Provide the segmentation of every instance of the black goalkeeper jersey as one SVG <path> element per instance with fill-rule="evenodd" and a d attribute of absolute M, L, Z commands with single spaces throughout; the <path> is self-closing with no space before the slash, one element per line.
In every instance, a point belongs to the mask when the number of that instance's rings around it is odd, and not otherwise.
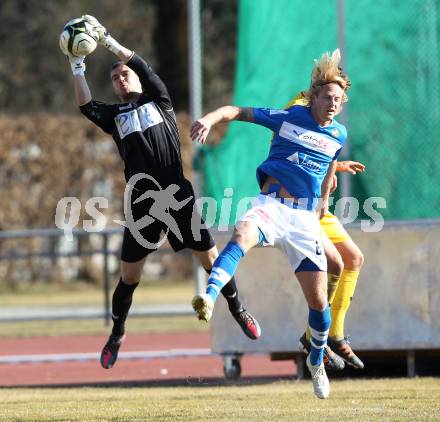
<path fill-rule="evenodd" d="M 176 120 L 169 94 L 165 85 L 159 77 L 143 59 L 134 54 L 127 64 L 138 76 L 142 85 L 143 92 L 137 102 L 114 104 L 107 104 L 93 100 L 80 107 L 81 112 L 90 120 L 107 133 L 112 135 L 121 156 L 125 164 L 125 174 L 126 180 L 138 173 L 145 173 L 153 177 L 163 185 L 178 182 L 184 178 L 183 173 L 180 150 L 180 143 Z"/>

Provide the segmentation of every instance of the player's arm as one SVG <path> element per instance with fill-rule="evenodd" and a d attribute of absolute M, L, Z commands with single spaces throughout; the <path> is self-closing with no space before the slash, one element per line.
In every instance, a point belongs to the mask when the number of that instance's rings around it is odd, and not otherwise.
<path fill-rule="evenodd" d="M 78 106 L 81 106 L 91 101 L 92 99 L 91 93 L 85 78 L 85 69 L 86 69 L 84 56 L 78 57 L 72 55 L 67 49 L 64 43 L 60 43 L 60 48 L 62 53 L 66 55 L 68 59 L 70 64 L 73 77 L 75 95 Z"/>
<path fill-rule="evenodd" d="M 114 127 L 114 123 L 111 111 L 109 106 L 103 103 L 97 101 L 93 101 L 91 93 L 85 77 L 85 71 L 86 69 L 84 56 L 78 57 L 71 55 L 66 47 L 65 43 L 60 43 L 60 49 L 67 57 L 72 71 L 76 101 L 82 114 L 84 114 L 87 118 L 100 127 L 107 133 L 112 134 Z"/>
<path fill-rule="evenodd" d="M 326 175 L 322 183 L 321 188 L 321 202 L 319 211 L 320 213 L 320 219 L 328 212 L 329 204 L 329 198 L 333 184 L 334 180 L 335 170 L 336 172 L 337 161 L 333 160 L 330 164 Z"/>
<path fill-rule="evenodd" d="M 103 103 L 96 101 L 92 101 L 91 93 L 84 74 L 85 66 L 83 62 L 84 58 L 83 56 L 81 69 L 78 69 L 76 65 L 72 65 L 72 62 L 69 55 L 69 61 L 71 62 L 72 68 L 76 101 L 80 109 L 81 113 L 85 115 L 90 120 L 101 128 L 107 133 L 111 134 L 113 130 L 113 120 L 108 106 Z"/>
<path fill-rule="evenodd" d="M 133 56 L 134 52 L 118 43 L 109 33 L 103 25 L 94 17 L 90 15 L 83 15 L 82 19 L 86 20 L 92 27 L 92 31 L 93 31 L 90 35 L 94 37 L 97 43 L 103 46 L 110 51 L 116 55 L 119 59 L 125 63 L 127 63 L 130 59 Z"/>
<path fill-rule="evenodd" d="M 336 190 L 338 186 L 338 182 L 337 177 L 338 176 L 334 175 L 331 182 L 330 193 L 330 194 L 334 192 L 336 191 L 334 190 Z"/>
<path fill-rule="evenodd" d="M 62 50 L 64 54 L 66 54 L 69 60 L 73 76 L 74 88 L 76 101 L 79 107 L 88 103 L 92 100 L 92 96 L 85 77 L 85 63 L 84 61 L 85 57 L 76 57 L 67 52 Z"/>
<path fill-rule="evenodd" d="M 88 21 L 88 23 L 92 25 L 94 33 L 96 34 L 96 41 L 114 54 L 137 74 L 140 80 L 144 92 L 147 92 L 153 98 L 160 101 L 161 100 L 168 104 L 169 108 L 172 109 L 171 100 L 168 91 L 165 85 L 158 75 L 153 70 L 150 65 L 133 51 L 123 46 L 112 37 L 102 24 L 101 25 L 97 19 L 89 15 L 84 15 L 82 18 Z"/>
<path fill-rule="evenodd" d="M 171 110 L 172 106 L 171 99 L 165 84 L 164 83 L 147 62 L 135 53 L 134 53 L 130 59 L 126 64 L 138 75 L 144 92 L 151 96 L 156 101 L 164 101 Z"/>
<path fill-rule="evenodd" d="M 348 172 L 352 174 L 355 174 L 359 172 L 364 172 L 365 170 L 365 165 L 359 162 L 351 161 L 338 161 L 337 164 L 336 168 L 336 172 Z"/>
<path fill-rule="evenodd" d="M 82 74 L 78 74 L 73 76 L 74 82 L 74 86 L 76 101 L 78 106 L 82 106 L 88 103 L 92 100 L 92 96 L 85 77 L 84 73 Z"/>
<path fill-rule="evenodd" d="M 254 122 L 253 115 L 253 108 L 246 108 L 229 105 L 219 108 L 207 114 L 193 123 L 190 134 L 192 141 L 197 141 L 203 144 L 205 143 L 208 135 L 212 127 L 219 123 L 237 120 L 250 122 Z"/>

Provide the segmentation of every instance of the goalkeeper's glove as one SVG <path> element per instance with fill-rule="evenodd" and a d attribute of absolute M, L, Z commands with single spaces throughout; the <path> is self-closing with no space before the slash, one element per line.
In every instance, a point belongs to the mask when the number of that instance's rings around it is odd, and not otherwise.
<path fill-rule="evenodd" d="M 69 61 L 73 75 L 78 75 L 83 76 L 85 72 L 86 68 L 85 61 L 85 56 L 76 57 L 69 53 L 68 56 Z"/>
<path fill-rule="evenodd" d="M 69 61 L 73 75 L 84 75 L 84 73 L 86 68 L 84 60 L 85 60 L 85 56 L 73 56 L 67 49 L 67 43 L 63 40 L 61 35 L 60 40 L 60 48 L 63 54 L 65 54 L 69 60 Z"/>
<path fill-rule="evenodd" d="M 109 33 L 103 25 L 94 17 L 90 15 L 83 15 L 82 19 L 86 21 L 91 25 L 93 29 L 93 33 L 90 34 L 96 41 L 99 44 L 103 45 L 107 49 L 116 55 L 121 51 L 122 47 Z"/>

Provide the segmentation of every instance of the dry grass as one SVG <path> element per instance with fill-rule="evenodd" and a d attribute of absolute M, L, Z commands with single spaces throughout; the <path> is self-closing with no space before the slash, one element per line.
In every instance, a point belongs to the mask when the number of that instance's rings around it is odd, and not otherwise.
<path fill-rule="evenodd" d="M 78 282 L 65 285 L 47 284 L 27 284 L 18 291 L 2 292 L 1 296 L 2 300 L 2 306 L 30 306 L 95 305 L 102 305 L 103 301 L 103 288 L 99 286 Z M 135 301 L 140 304 L 175 303 L 189 303 L 195 291 L 194 282 L 191 280 L 155 280 L 157 281 L 141 282 L 135 293 Z M 114 285 L 109 289 L 113 291 Z"/>
<path fill-rule="evenodd" d="M 14 313 L 14 307 L 25 307 L 80 306 L 103 306 L 104 301 L 102 289 L 96 286 L 78 283 L 67 286 L 60 286 L 43 284 L 31 285 L 17 292 L 8 292 L 1 295 L 3 307 L 9 306 Z M 9 323 L 5 322 L 0 322 L 0 337 L 58 336 L 63 335 L 85 335 L 106 334 L 110 331 L 102 319 L 91 319 L 87 320 L 31 321 Z M 189 304 L 195 291 L 193 280 L 181 281 L 162 280 L 153 282 L 143 283 L 135 290 L 134 304 Z M 174 316 L 172 317 L 129 317 L 127 324 L 127 330 L 132 333 L 149 333 L 177 331 L 207 331 L 209 326 L 198 321 L 195 316 Z"/>
<path fill-rule="evenodd" d="M 8 323 L 0 323 L 0 337 L 8 337 L 23 338 L 28 337 L 51 336 L 78 335 L 93 335 L 108 334 L 110 330 L 101 319 L 90 319 L 86 320 L 70 320 L 48 321 L 32 321 Z M 194 316 L 168 316 L 166 317 L 129 317 L 127 323 L 127 331 L 130 333 L 160 333 L 175 332 L 208 331 L 210 326 L 201 322 Z"/>
<path fill-rule="evenodd" d="M 0 389 L 0 420 L 5 421 L 174 421 L 310 421 L 439 421 L 440 380 L 431 378 L 414 379 L 398 379 L 333 381 L 331 398 L 324 401 L 314 398 L 309 381 L 276 382 L 264 385 L 184 387 L 106 388 L 37 389 Z"/>

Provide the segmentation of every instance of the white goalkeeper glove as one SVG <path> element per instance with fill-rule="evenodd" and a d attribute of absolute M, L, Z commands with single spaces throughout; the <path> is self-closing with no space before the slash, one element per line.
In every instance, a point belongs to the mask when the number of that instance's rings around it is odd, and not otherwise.
<path fill-rule="evenodd" d="M 86 67 L 85 64 L 85 56 L 83 56 L 77 57 L 72 55 L 67 49 L 67 44 L 60 39 L 60 48 L 62 52 L 62 53 L 66 55 L 69 61 L 73 75 L 84 75 Z"/>
<path fill-rule="evenodd" d="M 83 76 L 85 72 L 86 68 L 85 61 L 85 56 L 76 57 L 69 53 L 68 56 L 69 62 L 71 66 L 72 74 L 74 75 L 78 75 Z"/>
<path fill-rule="evenodd" d="M 98 44 L 103 45 L 107 49 L 116 55 L 121 51 L 122 47 L 109 33 L 103 25 L 94 17 L 90 15 L 83 15 L 82 19 L 86 21 L 91 25 L 93 29 L 93 33 L 89 34 L 95 39 Z"/>

